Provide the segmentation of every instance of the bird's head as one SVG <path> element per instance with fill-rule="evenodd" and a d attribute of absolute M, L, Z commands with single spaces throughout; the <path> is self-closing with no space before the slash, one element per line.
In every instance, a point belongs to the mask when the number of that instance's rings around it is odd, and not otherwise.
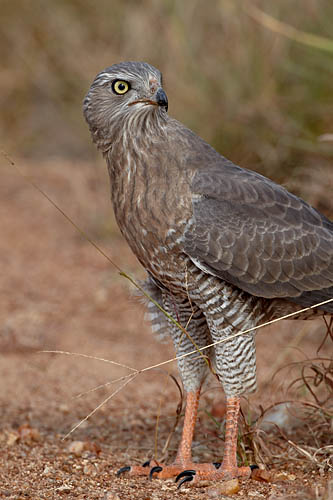
<path fill-rule="evenodd" d="M 162 76 L 159 70 L 144 62 L 123 62 L 109 67 L 99 73 L 92 84 L 84 100 L 83 109 L 84 115 L 88 123 L 94 141 L 101 150 L 105 151 L 125 132 L 130 128 L 132 133 L 138 132 L 144 128 L 150 127 L 154 122 L 158 123 L 165 120 L 168 107 L 168 102 L 166 94 L 162 87 Z"/>

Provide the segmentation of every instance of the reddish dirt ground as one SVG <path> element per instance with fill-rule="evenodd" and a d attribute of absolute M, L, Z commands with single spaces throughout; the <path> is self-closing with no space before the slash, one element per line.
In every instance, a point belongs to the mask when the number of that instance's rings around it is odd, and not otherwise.
<path fill-rule="evenodd" d="M 115 472 L 123 465 L 142 462 L 153 456 L 156 448 L 158 458 L 175 421 L 179 392 L 167 371 L 177 376 L 175 362 L 142 374 L 118 392 L 67 438 L 62 439 L 72 428 L 121 387 L 122 382 L 110 384 L 114 380 L 130 373 L 129 369 L 104 361 L 68 355 L 40 353 L 44 350 L 58 350 L 101 358 L 139 369 L 173 358 L 172 345 L 159 343 L 144 320 L 144 306 L 131 295 L 131 286 L 93 246 L 34 188 L 11 166 L 3 160 L 0 190 L 1 263 L 0 344 L 1 352 L 0 375 L 0 498 L 17 499 L 53 499 L 57 498 L 129 500 L 226 498 L 212 485 L 185 488 L 178 491 L 173 481 L 138 479 L 116 477 Z M 44 164 L 16 162 L 97 244 L 103 248 L 122 269 L 139 280 L 144 274 L 114 225 L 109 199 L 107 174 L 104 167 L 55 161 Z M 316 463 L 271 431 L 262 439 L 272 454 L 260 452 L 272 477 L 269 483 L 252 480 L 240 481 L 240 489 L 232 498 L 277 499 L 331 499 L 332 479 L 328 464 Z M 259 391 L 250 399 L 251 411 L 258 415 L 260 403 L 264 408 L 285 397 L 280 386 L 291 381 L 287 371 L 282 371 L 272 380 L 275 371 L 291 362 L 314 356 L 326 329 L 321 320 L 303 323 L 289 321 L 263 329 L 257 336 Z M 213 378 L 202 399 L 194 449 L 195 460 L 219 460 L 224 445 L 213 416 L 223 415 L 223 396 Z M 311 441 L 304 422 L 297 434 L 286 426 L 285 432 L 293 443 L 304 449 L 313 450 L 333 443 Z M 170 461 L 175 453 L 181 425 L 172 435 L 166 456 Z M 332 345 L 326 343 L 320 354 L 327 357 Z M 101 389 L 76 397 L 101 385 Z M 276 449 L 280 458 L 275 460 Z"/>

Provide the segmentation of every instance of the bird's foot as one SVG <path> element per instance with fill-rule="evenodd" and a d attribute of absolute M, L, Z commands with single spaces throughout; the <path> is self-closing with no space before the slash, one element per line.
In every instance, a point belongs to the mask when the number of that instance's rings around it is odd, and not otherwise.
<path fill-rule="evenodd" d="M 178 484 L 178 489 L 185 483 L 198 483 L 203 480 L 225 481 L 240 477 L 250 477 L 252 470 L 259 468 L 255 464 L 248 467 L 234 467 L 224 466 L 220 463 L 214 463 L 214 468 L 207 469 L 200 466 L 202 465 L 204 466 L 208 464 L 192 464 L 194 465 L 193 469 L 188 469 L 184 470 L 176 477 L 176 481 Z"/>
<path fill-rule="evenodd" d="M 123 467 L 117 471 L 117 477 L 125 473 L 131 476 L 148 476 L 151 481 L 154 478 L 164 479 L 176 477 L 177 475 L 177 481 L 179 477 L 185 478 L 185 475 L 181 476 L 184 472 L 189 473 L 193 473 L 193 478 L 200 470 L 200 474 L 205 474 L 214 473 L 220 465 L 220 463 L 205 463 L 199 464 L 188 461 L 176 461 L 173 464 L 167 465 L 153 461 L 147 461 L 141 466 L 127 466 Z M 188 481 L 189 480 L 183 481 L 181 483 Z"/>

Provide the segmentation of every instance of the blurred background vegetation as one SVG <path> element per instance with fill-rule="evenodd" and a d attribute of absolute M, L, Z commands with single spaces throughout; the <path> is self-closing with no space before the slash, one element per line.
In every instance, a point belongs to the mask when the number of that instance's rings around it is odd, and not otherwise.
<path fill-rule="evenodd" d="M 144 60 L 158 67 L 163 73 L 170 104 L 169 112 L 203 137 L 219 151 L 236 163 L 265 174 L 305 197 L 328 215 L 332 215 L 333 105 L 333 58 L 332 45 L 316 48 L 311 41 L 304 43 L 270 29 L 261 22 L 254 9 L 258 8 L 278 20 L 302 32 L 332 40 L 333 0 L 269 1 L 223 0 L 140 0 L 115 1 L 111 0 L 0 0 L 1 12 L 0 41 L 0 97 L 1 101 L 0 130 L 2 147 L 11 155 L 39 160 L 52 157 L 77 159 L 96 163 L 98 156 L 92 144 L 81 110 L 82 100 L 95 75 L 104 67 L 123 60 Z"/>

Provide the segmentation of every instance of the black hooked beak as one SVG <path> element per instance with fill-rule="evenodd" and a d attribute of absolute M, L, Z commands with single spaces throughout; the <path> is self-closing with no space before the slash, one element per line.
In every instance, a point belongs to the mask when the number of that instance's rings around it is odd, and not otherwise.
<path fill-rule="evenodd" d="M 168 100 L 167 96 L 165 92 L 162 88 L 159 88 L 156 93 L 155 95 L 156 101 L 158 105 L 164 107 L 167 112 L 168 110 Z"/>

